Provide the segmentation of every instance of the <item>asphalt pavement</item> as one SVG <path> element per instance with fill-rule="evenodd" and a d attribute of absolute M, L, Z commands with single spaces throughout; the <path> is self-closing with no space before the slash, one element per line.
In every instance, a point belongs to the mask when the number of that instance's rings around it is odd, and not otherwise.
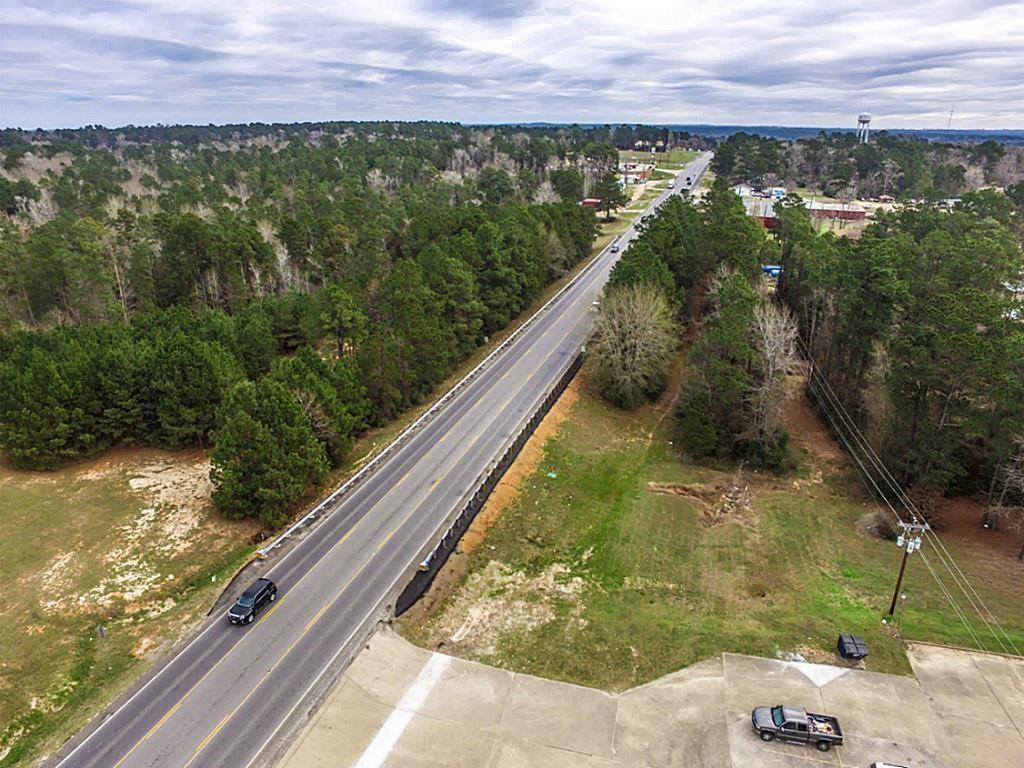
<path fill-rule="evenodd" d="M 222 766 L 243 768 L 269 761 L 330 681 L 324 678 L 373 630 L 386 600 L 407 582 L 426 546 L 435 542 L 480 474 L 506 447 L 577 354 L 593 326 L 591 309 L 619 255 L 608 247 L 482 372 L 363 482 L 337 503 L 328 516 L 265 574 L 279 585 L 278 599 L 251 626 L 232 626 L 222 614 L 213 617 L 188 643 L 110 712 L 105 712 L 63 748 L 51 765 L 67 768 Z M 704 154 L 680 173 L 678 186 L 669 188 L 652 202 L 649 211 L 686 187 L 684 178 L 698 179 L 711 158 Z M 623 251 L 636 234 L 632 227 L 616 241 Z"/>

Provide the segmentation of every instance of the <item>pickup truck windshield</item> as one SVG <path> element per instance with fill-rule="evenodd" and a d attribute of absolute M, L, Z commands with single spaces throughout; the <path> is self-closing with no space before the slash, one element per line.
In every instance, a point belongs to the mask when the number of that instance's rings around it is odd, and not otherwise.
<path fill-rule="evenodd" d="M 777 706 L 772 708 L 771 713 L 773 722 L 776 727 L 781 727 L 784 721 L 783 719 L 782 710 L 782 706 Z"/>

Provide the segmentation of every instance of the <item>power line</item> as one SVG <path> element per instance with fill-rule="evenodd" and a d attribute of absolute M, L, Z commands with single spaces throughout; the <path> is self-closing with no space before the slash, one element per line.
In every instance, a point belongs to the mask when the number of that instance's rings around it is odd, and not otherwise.
<path fill-rule="evenodd" d="M 949 573 L 954 582 L 970 603 L 1004 651 L 1008 653 L 1007 642 L 1017 655 L 1021 655 L 1014 642 L 993 614 L 958 564 L 952 554 L 934 531 L 929 529 L 924 534 L 926 538 L 931 534 L 931 540 L 936 549 L 939 560 Z M 835 392 L 827 378 L 817 368 L 816 373 L 824 384 L 834 404 L 841 413 L 854 435 L 858 439 L 873 465 L 878 469 L 884 480 L 895 493 L 897 498 L 914 518 L 923 517 L 912 500 L 885 465 L 852 419 Z M 800 340 L 808 359 L 814 360 Z"/>
<path fill-rule="evenodd" d="M 964 595 L 1005 653 L 1010 653 L 1004 638 L 1018 655 L 1020 654 L 1014 643 L 977 592 L 944 544 L 932 530 L 931 533 L 939 560 L 949 573 L 956 585 Z M 881 474 L 884 480 L 895 493 L 897 498 L 916 520 L 920 515 L 914 503 L 898 483 L 873 448 L 867 441 L 838 398 L 827 379 L 819 369 L 816 373 L 824 384 L 831 399 L 871 462 Z"/>
<path fill-rule="evenodd" d="M 824 375 L 817 371 L 817 375 L 827 390 L 826 395 L 830 398 L 832 407 L 840 417 L 871 463 L 881 474 L 884 481 L 895 494 L 897 499 L 907 510 L 916 522 L 920 514 L 913 502 L 906 494 L 870 445 L 848 413 Z M 942 545 L 935 550 L 939 560 L 953 579 L 955 583 L 1005 653 L 1010 651 L 984 613 L 992 614 L 981 600 L 983 608 L 977 604 L 963 583 L 958 579 L 951 566 L 952 555 Z M 901 519 L 893 506 L 886 497 L 887 503 L 900 520 Z M 977 596 L 977 592 L 967 581 L 967 586 Z M 999 630 L 1010 640 L 1000 625 Z M 872 475 L 872 483 L 879 488 Z M 998 625 L 998 621 L 992 616 L 993 621 Z M 959 570 L 954 560 L 953 565 Z M 818 404 L 823 404 L 820 398 Z M 935 540 L 941 545 L 937 538 Z"/>
<path fill-rule="evenodd" d="M 824 401 L 813 380 L 815 373 L 824 381 L 824 377 L 815 370 L 815 364 L 812 358 L 808 355 L 811 365 L 812 377 L 808 379 L 811 389 L 815 394 L 826 418 L 832 427 L 833 431 L 849 454 L 856 462 L 865 478 L 873 487 L 877 496 L 888 508 L 899 523 L 905 523 L 903 518 L 889 499 L 887 495 L 879 486 L 872 472 L 868 470 L 847 437 L 845 430 L 841 429 L 836 420 L 838 412 L 833 405 Z M 984 644 L 977 635 L 973 627 L 967 619 L 965 614 L 922 553 L 922 557 L 930 573 L 949 602 L 957 616 L 964 625 L 968 632 L 975 640 L 980 648 L 987 650 Z M 800 346 L 804 347 L 801 339 Z"/>
<path fill-rule="evenodd" d="M 990 610 L 959 565 L 954 557 L 933 529 L 929 528 L 924 531 L 924 538 L 931 541 L 936 549 L 939 560 L 949 573 L 954 582 L 967 599 L 1004 651 L 1008 653 L 1010 647 L 1017 656 L 1021 654 L 1015 643 Z M 913 501 L 898 482 L 853 421 L 825 376 L 819 370 L 818 374 L 838 406 L 842 411 L 850 425 L 872 458 L 872 462 L 880 472 L 884 480 L 895 493 L 898 499 L 915 518 L 922 516 Z"/>
<path fill-rule="evenodd" d="M 897 500 L 908 512 L 916 522 L 921 516 L 917 507 L 898 483 L 852 419 L 839 399 L 828 380 L 820 370 L 803 340 L 798 338 L 799 346 L 810 364 L 809 384 L 833 429 L 868 480 L 896 518 L 902 523 L 902 517 L 879 486 L 872 473 L 868 470 L 844 433 L 847 430 L 864 453 L 867 460 L 881 474 L 883 481 L 895 494 Z M 1017 646 L 993 614 L 944 544 L 934 531 L 925 531 L 925 537 L 930 533 L 938 558 L 1000 647 L 1009 654 L 1009 647 L 1020 656 Z M 930 564 L 926 563 L 932 575 L 969 631 L 983 649 L 984 645 L 966 620 L 963 612 Z M 846 430 L 839 428 L 838 420 L 844 423 Z"/>

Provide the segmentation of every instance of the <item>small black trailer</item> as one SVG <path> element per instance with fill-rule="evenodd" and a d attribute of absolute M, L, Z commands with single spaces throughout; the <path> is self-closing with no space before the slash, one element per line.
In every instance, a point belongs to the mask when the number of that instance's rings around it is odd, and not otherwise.
<path fill-rule="evenodd" d="M 841 658 L 859 660 L 868 656 L 868 648 L 866 643 L 862 637 L 845 634 L 840 634 L 837 644 L 837 650 Z"/>

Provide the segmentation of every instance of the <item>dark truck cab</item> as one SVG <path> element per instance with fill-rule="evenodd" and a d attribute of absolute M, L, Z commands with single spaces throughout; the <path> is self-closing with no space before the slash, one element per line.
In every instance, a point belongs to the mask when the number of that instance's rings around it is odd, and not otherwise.
<path fill-rule="evenodd" d="M 813 744 L 821 751 L 827 751 L 833 746 L 843 745 L 843 735 L 837 718 L 825 715 L 810 713 L 800 707 L 777 705 L 773 707 L 756 707 L 752 713 L 752 726 L 764 742 L 778 739 L 798 743 Z"/>

